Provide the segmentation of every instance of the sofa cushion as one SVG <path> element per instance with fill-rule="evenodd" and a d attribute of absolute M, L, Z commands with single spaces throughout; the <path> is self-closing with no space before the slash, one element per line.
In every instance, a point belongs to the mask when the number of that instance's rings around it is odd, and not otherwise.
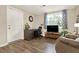
<path fill-rule="evenodd" d="M 58 39 L 63 43 L 74 47 L 79 48 L 79 42 L 68 38 L 62 37 Z"/>
<path fill-rule="evenodd" d="M 74 39 L 74 40 L 79 36 L 75 35 L 66 35 L 65 37 L 67 38 Z"/>
<path fill-rule="evenodd" d="M 62 37 L 58 38 L 58 40 L 56 42 L 55 48 L 57 53 L 79 53 L 79 42 L 76 41 L 68 38 Z"/>

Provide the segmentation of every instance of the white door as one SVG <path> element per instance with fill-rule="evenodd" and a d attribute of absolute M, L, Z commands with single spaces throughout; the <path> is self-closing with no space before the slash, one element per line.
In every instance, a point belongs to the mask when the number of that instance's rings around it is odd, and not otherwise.
<path fill-rule="evenodd" d="M 8 42 L 10 42 L 21 39 L 24 39 L 24 33 L 23 20 L 23 12 L 15 8 L 11 7 L 7 7 L 7 38 Z"/>

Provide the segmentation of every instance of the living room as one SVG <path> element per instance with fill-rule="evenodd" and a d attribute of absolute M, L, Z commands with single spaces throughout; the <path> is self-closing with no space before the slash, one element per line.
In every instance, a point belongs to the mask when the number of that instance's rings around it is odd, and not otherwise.
<path fill-rule="evenodd" d="M 67 43 L 69 44 L 72 46 L 74 46 L 79 45 L 75 42 L 75 45 L 73 44 L 74 42 L 70 41 L 71 40 L 67 41 L 64 39 L 74 39 L 72 38 L 78 36 L 78 24 L 76 27 L 75 24 L 79 22 L 79 14 L 78 9 L 79 11 L 79 6 L 77 5 L 9 5 L 11 6 L 4 5 L 6 6 L 0 5 L 1 10 L 0 11 L 0 15 L 1 15 L 0 19 L 3 19 L 1 20 L 0 20 L 1 32 L 0 43 L 1 41 L 0 45 L 1 49 L 0 47 L 0 52 L 14 52 L 12 53 L 19 52 L 23 52 L 36 53 L 34 52 L 41 53 L 52 53 L 61 52 L 59 53 L 65 52 L 63 53 L 68 52 L 79 52 L 79 49 L 74 47 L 68 47 L 66 48 L 65 46 L 64 50 L 61 50 L 62 45 L 61 41 L 65 43 L 69 42 L 71 43 Z M 41 29 L 42 30 L 38 31 L 39 27 L 41 27 Z M 63 37 L 67 37 L 68 38 L 63 38 Z M 57 44 L 56 46 L 54 45 Z M 39 33 L 37 32 L 41 32 Z M 65 40 L 66 42 L 64 42 Z M 18 46 L 19 44 L 19 48 Z M 51 25 L 53 26 L 50 26 Z M 13 48 L 10 48 L 11 47 Z M 67 49 L 68 48 L 70 49 Z"/>
<path fill-rule="evenodd" d="M 67 27 L 69 28 L 66 30 L 72 33 L 75 31 L 74 24 L 76 22 L 76 18 L 78 17 L 76 16 L 78 14 L 78 9 L 79 9 L 79 7 L 75 5 L 67 5 L 67 6 L 64 6 L 64 5 L 63 6 L 59 5 L 60 6 L 46 5 L 46 6 L 43 6 L 43 5 L 38 5 L 36 6 L 36 5 L 32 6 L 31 5 L 29 6 L 28 4 L 26 8 L 27 9 L 27 11 L 29 11 L 29 12 L 26 12 L 24 16 L 25 16 L 24 18 L 26 19 L 24 20 L 24 24 L 28 23 L 30 27 L 30 29 L 35 29 L 35 28 L 38 28 L 39 26 L 41 26 L 42 23 L 42 34 L 44 37 L 45 33 L 47 30 L 45 27 L 46 26 L 46 23 L 45 23 L 46 21 L 45 21 L 45 13 L 47 12 L 47 14 L 52 14 L 56 12 L 57 13 L 58 11 L 61 12 L 62 10 L 67 9 Z M 28 20 L 28 17 L 31 15 L 33 16 L 33 22 L 31 22 Z M 38 10 L 36 13 L 36 10 Z M 21 7 L 23 7 L 22 5 Z M 42 8 L 43 10 L 41 10 Z M 19 6 L 20 9 L 20 6 Z M 61 30 L 58 30 L 61 31 Z M 37 7 L 39 7 L 37 8 Z M 54 8 L 54 7 L 56 7 Z M 34 8 L 32 9 L 32 8 Z M 52 10 L 52 9 L 54 9 Z M 71 22 L 71 21 L 73 21 Z M 52 6 L 53 6 L 53 7 Z M 57 7 L 57 8 L 56 8 Z M 59 7 L 59 8 L 58 7 Z M 39 10 L 38 9 L 39 9 Z M 40 11 L 39 11 L 40 10 Z M 27 17 L 26 17 L 27 16 Z M 50 24 L 51 25 L 51 24 Z M 73 26 L 72 25 L 73 25 Z"/>

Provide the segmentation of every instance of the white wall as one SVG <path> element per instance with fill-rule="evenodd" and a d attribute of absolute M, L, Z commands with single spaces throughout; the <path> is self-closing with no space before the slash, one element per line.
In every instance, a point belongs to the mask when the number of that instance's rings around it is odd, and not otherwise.
<path fill-rule="evenodd" d="M 35 18 L 35 23 L 37 29 L 42 23 L 44 26 L 44 15 L 36 15 Z"/>
<path fill-rule="evenodd" d="M 72 33 L 75 31 L 74 23 L 76 22 L 76 9 L 71 9 L 67 10 L 68 17 L 67 15 L 68 19 L 68 31 Z"/>
<path fill-rule="evenodd" d="M 77 7 L 73 9 L 69 9 L 68 12 L 68 30 L 73 33 L 74 32 L 76 28 L 75 29 L 74 25 L 76 22 L 77 15 L 79 15 L 79 6 L 77 6 Z M 79 32 L 79 29 L 78 30 Z"/>
<path fill-rule="evenodd" d="M 79 6 L 77 6 L 76 9 L 76 16 L 79 15 Z"/>
<path fill-rule="evenodd" d="M 28 23 L 30 27 L 30 29 L 35 29 L 35 22 L 36 20 L 35 17 L 36 19 L 35 15 L 29 12 L 24 12 L 24 24 Z M 29 16 L 33 16 L 33 22 L 30 22 L 29 20 Z"/>
<path fill-rule="evenodd" d="M 5 45 L 7 42 L 7 26 L 6 13 L 6 6 L 4 6 L 0 5 L 0 46 Z"/>
<path fill-rule="evenodd" d="M 77 6 L 76 9 L 76 18 L 78 14 L 79 16 L 79 6 Z M 79 27 L 78 29 L 78 34 L 79 32 Z"/>
<path fill-rule="evenodd" d="M 46 30 L 45 28 L 44 30 L 44 14 L 40 15 L 36 15 L 35 27 L 37 28 L 42 24 L 43 24 L 42 29 L 42 34 L 44 37 Z"/>

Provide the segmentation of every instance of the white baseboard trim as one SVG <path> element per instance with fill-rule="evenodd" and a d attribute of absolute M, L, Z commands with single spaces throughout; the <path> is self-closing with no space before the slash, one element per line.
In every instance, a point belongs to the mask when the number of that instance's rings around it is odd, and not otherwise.
<path fill-rule="evenodd" d="M 13 42 L 19 40 L 25 40 L 23 39 L 15 39 L 17 40 L 8 41 L 8 43 Z"/>
<path fill-rule="evenodd" d="M 8 43 L 7 43 L 0 45 L 0 47 L 2 47 L 8 45 Z"/>
<path fill-rule="evenodd" d="M 10 41 L 1 45 L 0 46 L 1 47 L 8 45 L 10 42 Z M 23 39 L 18 39 L 21 40 L 25 40 Z M 12 40 L 11 42 L 13 42 Z M 15 41 L 16 41 L 16 40 L 15 39 Z"/>

